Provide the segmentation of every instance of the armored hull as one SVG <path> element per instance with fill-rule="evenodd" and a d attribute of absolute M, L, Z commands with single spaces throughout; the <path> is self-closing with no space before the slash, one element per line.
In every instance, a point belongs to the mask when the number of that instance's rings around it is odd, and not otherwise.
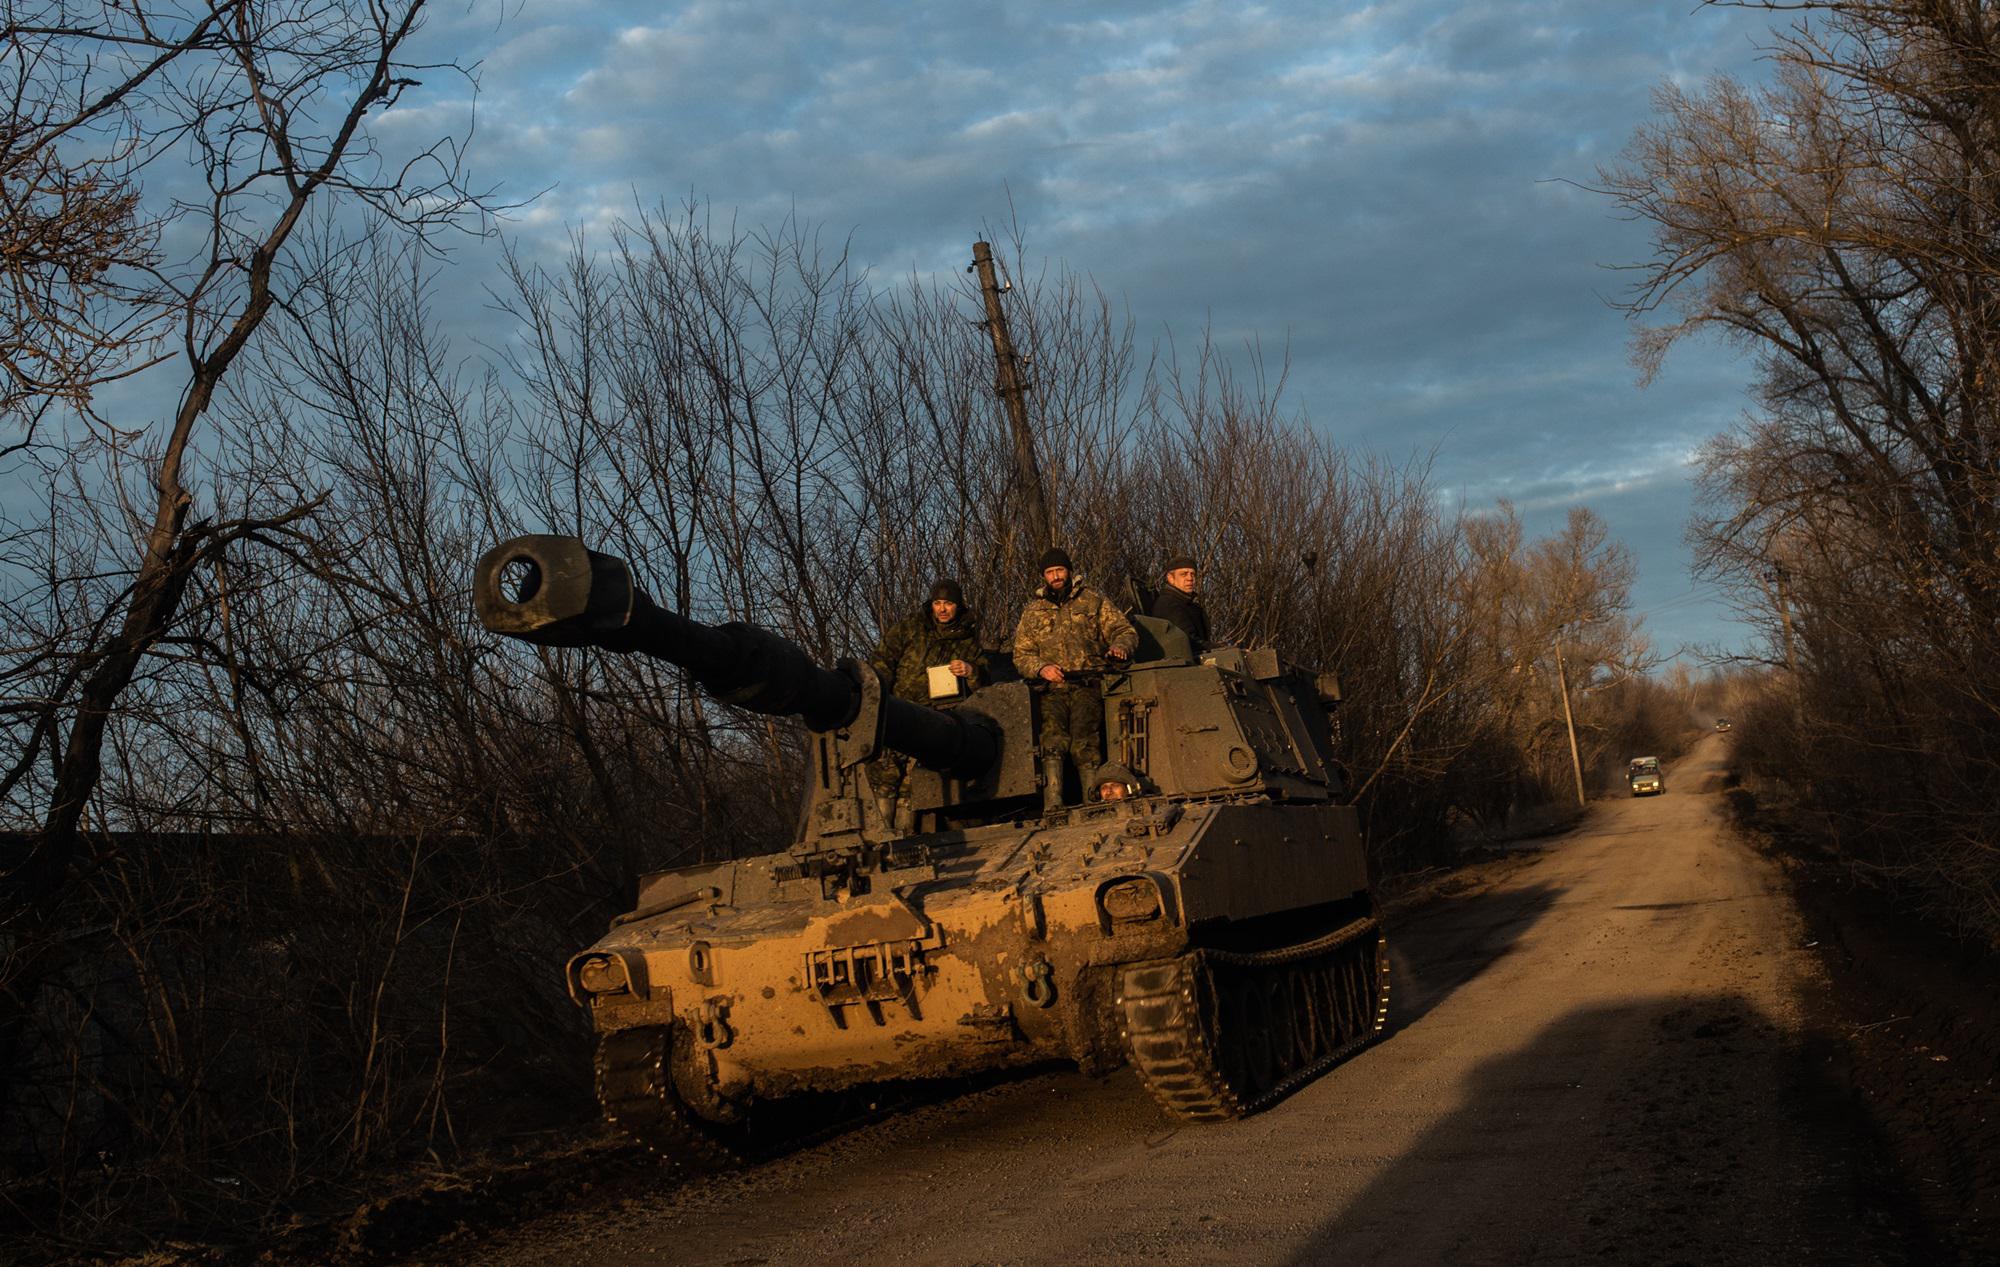
<path fill-rule="evenodd" d="M 1236 1117 L 1269 1103 L 1374 1037 L 1387 1014 L 1387 966 L 1354 812 L 1340 802 L 1327 707 L 1338 691 L 1265 651 L 1219 650 L 1196 660 L 1168 626 L 1146 623 L 1140 663 L 1101 682 L 1108 744 L 1134 778 L 1128 798 L 1047 808 L 1033 742 L 1040 690 L 1018 682 L 984 688 L 945 713 L 885 698 L 865 669 L 799 669 L 757 631 L 739 636 L 741 655 L 711 646 L 695 671 L 716 694 L 745 706 L 812 715 L 812 777 L 799 840 L 784 852 L 645 876 L 633 911 L 567 966 L 569 988 L 600 1034 L 597 1087 L 608 1117 L 667 1156 L 697 1163 L 722 1163 L 755 1150 L 765 1106 L 808 1096 L 1055 1061 L 1102 1071 L 1129 1062 L 1167 1112 L 1190 1121 Z M 635 626 L 673 629 L 672 645 L 626 635 L 644 598 L 579 592 L 547 614 L 489 597 L 480 614 L 507 632 L 573 640 L 587 616 L 600 643 L 693 660 L 680 627 L 642 618 Z M 891 835 L 862 812 L 859 766 L 887 746 L 916 755 L 915 832 Z M 604 581 L 615 561 L 539 537 L 501 547 L 481 566 L 484 593 L 509 554 L 535 562 L 541 584 L 565 574 Z"/>

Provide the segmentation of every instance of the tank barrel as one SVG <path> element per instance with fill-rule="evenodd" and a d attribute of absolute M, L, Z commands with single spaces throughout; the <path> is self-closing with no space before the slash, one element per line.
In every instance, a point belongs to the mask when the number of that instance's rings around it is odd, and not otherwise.
<path fill-rule="evenodd" d="M 797 644 L 757 626 L 736 622 L 711 627 L 660 607 L 635 585 L 623 559 L 589 550 L 578 538 L 550 535 L 517 536 L 488 551 L 477 564 L 473 593 L 476 614 L 489 631 L 544 646 L 592 646 L 619 653 L 641 652 L 684 668 L 707 693 L 722 701 L 757 713 L 798 716 L 808 727 L 822 732 L 853 723 L 863 705 L 863 688 L 852 672 L 818 666 Z M 998 755 L 998 744 L 989 729 L 964 718 L 897 698 L 882 699 L 882 743 L 930 768 L 970 774 L 986 769 Z"/>

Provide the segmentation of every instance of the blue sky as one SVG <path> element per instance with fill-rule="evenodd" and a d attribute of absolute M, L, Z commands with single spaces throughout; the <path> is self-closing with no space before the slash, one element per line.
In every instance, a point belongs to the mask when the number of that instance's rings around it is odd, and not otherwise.
<path fill-rule="evenodd" d="M 1213 330 L 1222 347 L 1290 348 L 1289 403 L 1340 444 L 1397 458 L 1434 451 L 1439 488 L 1475 512 L 1510 497 L 1540 533 L 1581 502 L 1600 512 L 1641 563 L 1634 600 L 1659 648 L 1743 640 L 1717 604 L 1691 599 L 1681 530 L 1691 503 L 1687 461 L 1698 444 L 1742 415 L 1749 367 L 1717 346 L 1681 348 L 1651 388 L 1638 389 L 1624 320 L 1605 303 L 1624 283 L 1610 267 L 1644 258 L 1647 234 L 1583 188 L 1650 114 L 1649 93 L 1664 81 L 1693 86 L 1720 72 L 1755 79 L 1769 19 L 1676 0 L 1419 0 L 1285 4 L 701 3 L 681 5 L 480 0 L 434 12 L 423 38 L 437 57 L 479 62 L 474 166 L 516 199 L 542 191 L 505 229 L 527 254 L 560 252 L 572 230 L 596 231 L 640 206 L 695 197 L 751 226 L 797 213 L 839 240 L 886 286 L 917 272 L 961 268 L 976 235 L 1016 216 L 1031 254 L 1066 261 L 1129 306 L 1142 338 Z M 376 122 L 387 139 L 448 129 L 468 106 L 463 90 L 443 77 Z M 478 293 L 483 255 L 462 251 L 454 283 Z"/>

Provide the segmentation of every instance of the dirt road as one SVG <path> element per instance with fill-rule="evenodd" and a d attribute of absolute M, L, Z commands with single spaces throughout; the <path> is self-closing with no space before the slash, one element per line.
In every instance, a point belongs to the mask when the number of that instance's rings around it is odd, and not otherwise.
<path fill-rule="evenodd" d="M 1710 737 L 1672 772 L 1667 796 L 1598 803 L 1581 830 L 1490 868 L 1485 882 L 1390 925 L 1396 982 L 1384 1041 L 1268 1112 L 1234 1125 L 1173 1129 L 1126 1073 L 1101 1081 L 1047 1074 L 932 1106 L 743 1174 L 700 1180 L 588 1212 L 546 1218 L 462 1252 L 479 1263 L 880 1264 L 1195 1263 L 1869 1263 L 1919 1260 L 1901 1240 L 1901 1200 L 1873 1182 L 1874 1141 L 1820 1073 L 1826 1054 L 1811 1016 L 1813 958 L 1774 869 L 1724 828 L 1719 796 L 1721 741 Z"/>

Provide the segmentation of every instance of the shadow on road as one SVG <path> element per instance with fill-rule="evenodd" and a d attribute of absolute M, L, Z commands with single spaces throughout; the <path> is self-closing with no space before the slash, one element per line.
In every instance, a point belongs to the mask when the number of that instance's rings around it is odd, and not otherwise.
<path fill-rule="evenodd" d="M 1493 890 L 1435 901 L 1388 929 L 1392 966 L 1392 998 L 1387 1035 L 1418 1020 L 1446 998 L 1509 953 L 1523 934 L 1535 925 L 1565 891 L 1556 885 L 1540 884 L 1511 889 Z"/>
<path fill-rule="evenodd" d="M 1585 1263 L 1694 1265 L 1920 1263 L 1938 1261 L 1916 1227 L 1910 1193 L 1881 1166 L 1881 1143 L 1863 1108 L 1836 1090 L 1823 1074 L 1830 1040 L 1782 1031 L 1740 999 L 1712 996 L 1577 1011 L 1471 1073 L 1462 1103 L 1313 1235 L 1293 1264 Z"/>

